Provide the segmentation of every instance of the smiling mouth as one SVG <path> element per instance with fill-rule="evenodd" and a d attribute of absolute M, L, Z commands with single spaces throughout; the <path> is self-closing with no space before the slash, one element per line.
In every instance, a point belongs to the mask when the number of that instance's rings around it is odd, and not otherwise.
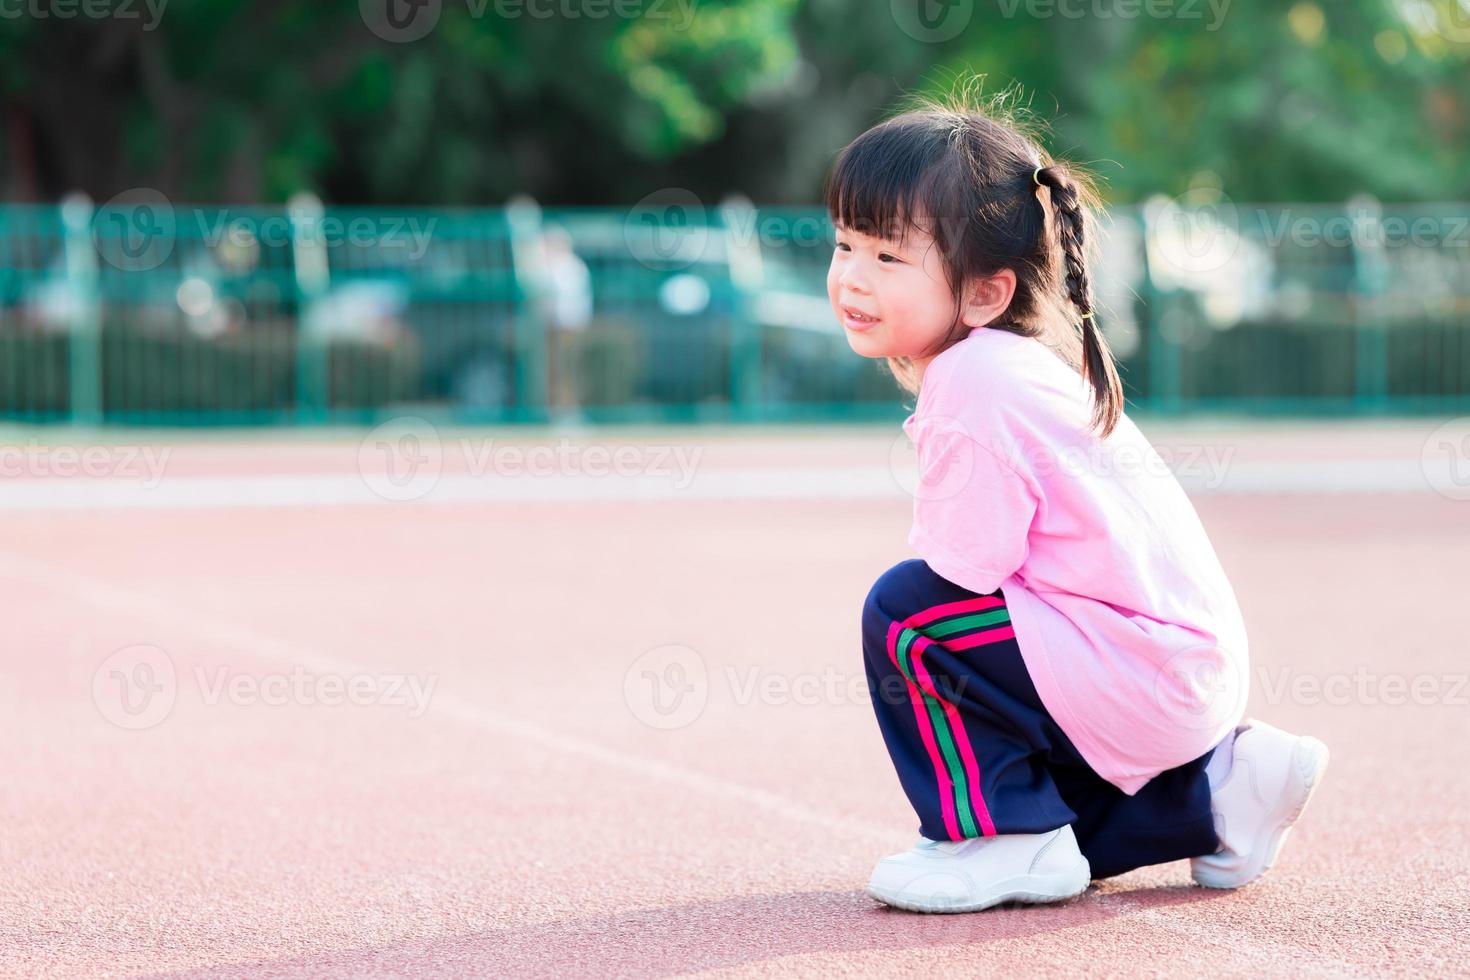
<path fill-rule="evenodd" d="M 860 312 L 851 308 L 843 306 L 842 311 L 845 318 L 856 324 L 869 325 L 879 322 L 879 319 Z"/>

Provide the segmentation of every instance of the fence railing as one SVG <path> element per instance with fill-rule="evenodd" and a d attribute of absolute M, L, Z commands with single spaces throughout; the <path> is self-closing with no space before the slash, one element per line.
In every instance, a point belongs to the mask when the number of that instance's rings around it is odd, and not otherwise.
<path fill-rule="evenodd" d="M 76 198 L 60 206 L 0 206 L 0 417 L 24 421 L 171 425 L 369 422 L 410 411 L 452 421 L 536 422 L 572 414 L 593 421 L 866 419 L 902 417 L 904 399 L 878 364 L 852 354 L 826 303 L 825 275 L 832 248 L 830 227 L 820 209 L 758 209 L 732 202 L 710 210 L 678 197 L 630 209 L 539 209 L 528 202 L 487 210 L 326 209 L 306 198 L 282 208 L 179 206 L 145 191 L 97 207 Z M 1118 355 L 1132 411 L 1345 414 L 1458 411 L 1470 408 L 1470 205 L 1238 206 L 1216 197 L 1159 201 L 1111 212 L 1096 274 L 1100 324 Z"/>

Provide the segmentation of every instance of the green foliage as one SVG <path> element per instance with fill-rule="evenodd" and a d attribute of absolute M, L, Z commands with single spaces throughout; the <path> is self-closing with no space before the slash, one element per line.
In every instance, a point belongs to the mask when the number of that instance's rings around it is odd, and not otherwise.
<path fill-rule="evenodd" d="M 1363 191 L 1391 200 L 1446 200 L 1470 196 L 1470 23 L 1451 0 L 1307 0 L 1285 5 L 1206 0 L 972 0 L 912 0 L 968 14 L 961 34 L 928 44 L 901 28 L 888 0 L 441 0 L 437 23 L 420 39 L 397 44 L 370 30 L 357 0 L 170 0 L 154 20 L 145 2 L 132 0 L 132 19 L 24 15 L 0 20 L 0 126 L 4 126 L 0 179 L 10 196 L 52 198 L 78 187 L 100 200 L 131 186 L 154 187 L 176 200 L 279 201 L 304 188 L 337 203 L 497 203 L 521 191 L 553 204 L 629 203 L 662 186 L 685 186 L 708 200 L 738 189 L 767 204 L 815 200 L 833 153 L 910 91 L 946 87 L 967 74 L 983 74 L 992 90 L 1018 81 L 1053 125 L 1051 150 L 1099 170 L 1114 201 L 1182 191 L 1204 176 L 1237 200 L 1340 200 Z M 55 0 L 28 0 L 30 12 Z"/>
<path fill-rule="evenodd" d="M 993 74 L 1015 78 L 1053 99 L 1058 115 L 1054 152 L 1092 164 L 1107 179 L 1112 199 L 1134 201 L 1153 193 L 1179 194 L 1202 174 L 1238 201 L 1340 201 L 1363 191 L 1391 201 L 1448 200 L 1470 196 L 1470 164 L 1463 149 L 1470 140 L 1470 29 L 1460 30 L 1461 43 L 1450 43 L 1448 1 L 1439 32 L 1405 18 L 1386 0 L 1270 4 L 1166 2 L 1154 7 L 1173 16 L 1125 15 L 1126 5 L 1105 0 L 1074 1 L 1070 8 L 1094 11 L 1088 18 L 1017 18 L 974 31 L 975 41 L 962 43 L 953 63 L 985 67 Z M 1040 58 L 1034 46 L 1007 43 L 1018 26 L 1047 41 Z"/>

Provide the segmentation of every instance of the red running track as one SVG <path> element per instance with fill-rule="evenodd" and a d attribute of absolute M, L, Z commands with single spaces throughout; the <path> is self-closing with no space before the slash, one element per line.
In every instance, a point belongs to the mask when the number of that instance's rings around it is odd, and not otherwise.
<path fill-rule="evenodd" d="M 1334 753 L 1328 776 L 1273 873 L 1235 894 L 1194 888 L 1182 862 L 1101 882 L 1072 904 L 942 917 L 887 911 L 862 894 L 873 861 L 913 842 L 916 831 L 861 690 L 858 608 L 873 578 L 907 553 L 908 500 L 901 493 L 616 500 L 592 488 L 580 499 L 252 506 L 208 496 L 200 505 L 46 508 L 22 492 L 0 538 L 6 624 L 1 702 L 7 778 L 0 788 L 0 967 L 6 976 L 303 976 L 1010 975 L 1308 976 L 1463 973 L 1470 900 L 1470 745 L 1465 556 L 1470 553 L 1470 503 L 1432 491 L 1203 494 L 1196 501 L 1243 604 L 1253 644 L 1252 714 L 1326 740 Z M 832 484 L 890 463 L 891 430 L 701 435 L 678 436 L 707 450 L 700 472 L 780 470 L 788 460 L 831 471 Z M 1433 423 L 1367 428 L 1167 431 L 1165 437 L 1227 444 L 1249 459 L 1414 461 Z M 186 500 L 197 475 L 252 481 L 277 473 L 337 475 L 356 464 L 356 442 L 177 446 L 164 481 Z M 684 701 L 655 703 L 646 670 L 685 689 Z"/>

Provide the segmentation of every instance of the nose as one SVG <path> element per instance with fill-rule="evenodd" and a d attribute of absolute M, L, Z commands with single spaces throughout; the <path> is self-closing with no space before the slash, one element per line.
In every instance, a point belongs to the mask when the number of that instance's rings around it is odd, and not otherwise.
<path fill-rule="evenodd" d="M 844 291 L 866 296 L 869 291 L 866 286 L 864 278 L 856 268 L 856 263 L 849 262 L 839 276 L 839 284 Z"/>

